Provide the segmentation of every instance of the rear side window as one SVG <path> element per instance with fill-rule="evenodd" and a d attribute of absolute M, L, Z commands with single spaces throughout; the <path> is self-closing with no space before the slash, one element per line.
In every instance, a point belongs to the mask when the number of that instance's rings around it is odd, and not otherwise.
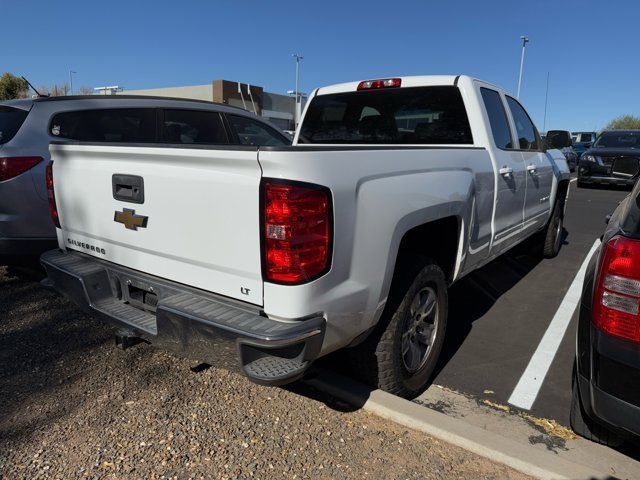
<path fill-rule="evenodd" d="M 536 131 L 535 127 L 524 109 L 515 99 L 507 96 L 507 102 L 511 111 L 516 128 L 519 144 L 519 149 L 524 150 L 538 150 L 539 148 Z"/>
<path fill-rule="evenodd" d="M 29 112 L 24 110 L 14 108 L 5 106 L 0 106 L 0 145 L 9 142 L 15 135 L 22 125 Z"/>
<path fill-rule="evenodd" d="M 142 108 L 136 109 L 130 108 L 128 109 L 105 109 L 64 112 L 56 114 L 51 121 L 50 131 L 53 136 L 72 140 L 92 142 L 141 143 L 156 142 L 156 109 L 146 109 Z"/>
<path fill-rule="evenodd" d="M 435 86 L 428 87 L 392 88 L 322 95 L 314 97 L 309 106 L 301 127 L 298 143 L 333 144 L 472 144 L 473 140 L 466 110 L 459 89 L 453 86 Z"/>
<path fill-rule="evenodd" d="M 222 122 L 221 116 L 218 112 L 199 110 L 165 109 L 163 116 L 161 132 L 161 142 L 173 144 L 207 144 L 211 145 L 224 144 L 228 144 L 228 138 Z"/>
<path fill-rule="evenodd" d="M 272 129 L 252 119 L 246 117 L 233 115 L 227 115 L 231 125 L 237 134 L 240 145 L 261 146 L 282 146 L 291 144 L 283 136 Z"/>
<path fill-rule="evenodd" d="M 499 94 L 497 91 L 485 88 L 480 88 L 483 100 L 489 119 L 493 137 L 497 147 L 503 149 L 512 149 L 513 147 L 511 134 L 505 109 Z"/>

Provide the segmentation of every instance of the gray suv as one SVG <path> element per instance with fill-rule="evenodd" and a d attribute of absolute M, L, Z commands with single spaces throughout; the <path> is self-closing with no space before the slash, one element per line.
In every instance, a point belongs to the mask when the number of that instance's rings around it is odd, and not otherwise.
<path fill-rule="evenodd" d="M 45 178 L 46 167 L 49 162 L 49 143 L 62 138 L 80 141 L 115 143 L 175 144 L 212 145 L 280 146 L 290 144 L 290 140 L 275 127 L 245 110 L 204 101 L 160 97 L 119 95 L 115 96 L 86 96 L 48 97 L 0 102 L 0 265 L 16 264 L 35 259 L 43 252 L 57 247 L 56 232 L 50 216 Z"/>

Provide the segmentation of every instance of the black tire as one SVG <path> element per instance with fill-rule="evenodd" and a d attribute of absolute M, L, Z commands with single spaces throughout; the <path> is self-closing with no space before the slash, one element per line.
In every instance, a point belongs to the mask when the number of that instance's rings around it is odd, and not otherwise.
<path fill-rule="evenodd" d="M 426 389 L 441 352 L 446 330 L 448 307 L 447 283 L 442 269 L 430 260 L 413 257 L 409 259 L 399 260 L 387 304 L 378 325 L 363 343 L 350 351 L 351 361 L 357 375 L 371 385 L 398 396 L 411 399 L 416 397 Z M 432 314 L 436 319 L 431 330 L 429 314 L 424 314 L 424 319 L 418 320 L 421 314 L 417 312 L 412 315 L 416 299 L 420 304 L 425 297 L 425 306 L 431 298 L 433 307 Z M 412 355 L 417 347 L 427 349 L 417 362 Z M 408 351 L 405 347 L 408 341 L 411 345 Z M 423 340 L 430 336 L 429 345 Z"/>
<path fill-rule="evenodd" d="M 562 243 L 564 208 L 564 199 L 558 199 L 555 203 L 551 216 L 543 233 L 543 251 L 542 251 L 544 258 L 552 258 L 558 255 Z"/>
<path fill-rule="evenodd" d="M 574 432 L 580 436 L 597 443 L 611 447 L 618 447 L 624 443 L 622 439 L 600 424 L 588 417 L 582 405 L 578 388 L 578 384 L 574 377 L 572 389 L 572 395 L 570 415 L 570 425 Z"/>

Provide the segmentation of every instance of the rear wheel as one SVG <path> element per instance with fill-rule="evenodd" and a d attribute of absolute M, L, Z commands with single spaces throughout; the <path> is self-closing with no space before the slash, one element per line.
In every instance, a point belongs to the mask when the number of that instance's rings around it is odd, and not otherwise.
<path fill-rule="evenodd" d="M 623 442 L 623 440 L 592 419 L 588 417 L 582 405 L 578 388 L 578 383 L 574 377 L 572 392 L 572 397 L 570 415 L 570 424 L 575 433 L 587 439 L 600 444 L 612 447 L 619 447 Z"/>
<path fill-rule="evenodd" d="M 564 207 L 564 202 L 562 199 L 558 199 L 555 203 L 550 219 L 544 232 L 543 256 L 546 258 L 553 258 L 558 254 L 562 243 Z"/>
<path fill-rule="evenodd" d="M 438 359 L 443 343 L 446 329 L 448 302 L 445 275 L 439 266 L 432 262 L 414 257 L 401 262 L 396 273 L 387 305 L 378 326 L 365 342 L 351 352 L 355 360 L 359 375 L 372 385 L 393 394 L 408 398 L 413 398 L 421 393 L 427 386 Z"/>

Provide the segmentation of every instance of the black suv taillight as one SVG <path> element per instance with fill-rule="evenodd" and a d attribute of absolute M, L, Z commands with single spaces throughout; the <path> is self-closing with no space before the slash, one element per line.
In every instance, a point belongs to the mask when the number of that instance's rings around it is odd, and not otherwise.
<path fill-rule="evenodd" d="M 305 183 L 274 179 L 264 179 L 261 186 L 262 234 L 262 254 L 263 276 L 266 281 L 284 284 L 299 284 L 308 282 L 326 273 L 330 267 L 332 242 L 332 217 L 331 194 L 326 187 Z"/>
<path fill-rule="evenodd" d="M 0 157 L 0 182 L 14 178 L 32 168 L 42 161 L 43 161 L 43 158 L 38 156 L 21 156 L 17 157 Z"/>
<path fill-rule="evenodd" d="M 592 316 L 593 323 L 600 329 L 608 334 L 635 342 L 640 344 L 640 241 L 617 235 L 602 246 L 601 262 L 596 284 Z"/>
<path fill-rule="evenodd" d="M 54 223 L 57 228 L 61 228 L 56 202 L 54 190 L 53 172 L 52 171 L 53 165 L 53 161 L 50 161 L 46 168 L 46 183 L 48 198 L 49 205 L 51 217 Z"/>

